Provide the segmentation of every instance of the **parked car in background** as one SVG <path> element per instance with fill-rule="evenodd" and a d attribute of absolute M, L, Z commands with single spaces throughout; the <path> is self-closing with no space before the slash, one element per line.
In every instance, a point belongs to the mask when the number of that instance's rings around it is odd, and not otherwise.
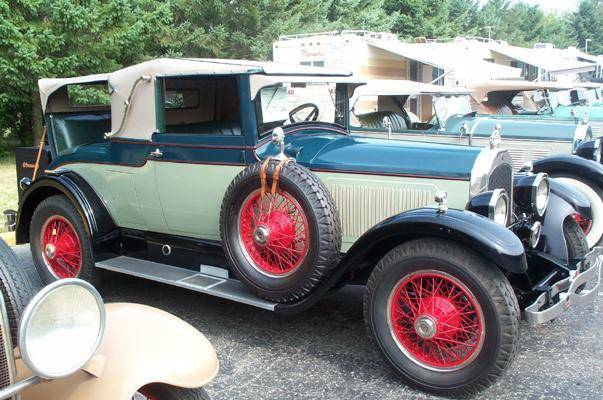
<path fill-rule="evenodd" d="M 42 176 L 20 182 L 23 189 L 16 230 L 17 243 L 29 242 L 37 269 L 48 283 L 61 278 L 99 279 L 104 269 L 137 276 L 283 313 L 305 311 L 334 289 L 352 281 L 366 286 L 364 310 L 367 327 L 383 354 L 404 380 L 425 390 L 450 395 L 476 393 L 494 382 L 509 366 L 518 347 L 521 309 L 532 324 L 557 318 L 573 306 L 597 298 L 602 249 L 587 250 L 583 233 L 567 209 L 559 209 L 547 174 L 526 172 L 514 177 L 510 153 L 494 145 L 483 148 L 360 137 L 348 133 L 349 99 L 355 87 L 363 83 L 344 71 L 249 61 L 197 59 L 155 59 L 105 75 L 39 81 L 52 160 Z M 545 244 L 540 235 L 550 206 L 559 219 Z M 105 102 L 78 104 L 78 93 L 91 90 L 103 93 Z M 556 239 L 561 245 L 549 246 Z"/>
<path fill-rule="evenodd" d="M 593 140 L 589 124 L 577 124 L 569 120 L 514 118 L 500 118 L 496 115 L 478 115 L 472 108 L 470 97 L 475 95 L 470 90 L 406 81 L 375 80 L 357 88 L 350 103 L 352 114 L 351 131 L 357 134 L 381 137 L 390 136 L 397 139 L 481 146 L 487 146 L 494 131 L 501 136 L 501 147 L 507 148 L 513 160 L 514 171 L 519 171 L 528 163 L 533 171 L 547 173 L 558 181 L 579 191 L 591 205 L 590 219 L 576 212 L 576 218 L 585 232 L 589 247 L 600 245 L 603 235 L 603 168 L 600 164 L 601 150 L 600 139 Z M 411 101 L 429 106 L 428 116 L 424 121 L 409 111 Z"/>
<path fill-rule="evenodd" d="M 485 114 L 501 119 L 509 118 L 514 119 L 547 120 L 573 122 L 577 124 L 588 124 L 592 131 L 592 138 L 596 139 L 603 135 L 603 109 L 599 106 L 592 106 L 587 103 L 586 94 L 584 88 L 576 88 L 572 85 L 568 85 L 551 82 L 536 82 L 507 80 L 493 81 L 470 84 L 472 105 L 473 110 L 480 114 Z"/>
<path fill-rule="evenodd" d="M 77 279 L 69 279 L 52 282 L 36 294 L 31 282 L 11 249 L 0 238 L 0 337 L 2 348 L 0 355 L 0 399 L 47 400 L 180 400 L 184 399 L 205 400 L 210 399 L 203 387 L 212 380 L 218 370 L 218 361 L 213 347 L 201 333 L 183 321 L 163 311 L 146 306 L 126 303 L 104 305 L 99 294 L 90 283 Z"/>

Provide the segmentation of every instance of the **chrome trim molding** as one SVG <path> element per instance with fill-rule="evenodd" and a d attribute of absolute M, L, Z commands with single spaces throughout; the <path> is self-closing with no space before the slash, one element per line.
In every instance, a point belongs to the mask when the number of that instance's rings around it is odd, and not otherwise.
<path fill-rule="evenodd" d="M 540 324 L 556 318 L 560 316 L 568 310 L 572 305 L 583 305 L 594 301 L 597 297 L 600 285 L 601 266 L 603 263 L 603 247 L 595 247 L 592 251 L 587 254 L 576 270 L 570 272 L 569 277 L 562 279 L 551 286 L 548 291 L 543 293 L 529 306 L 525 308 L 524 313 L 526 320 L 532 325 Z M 590 282 L 595 284 L 590 290 L 582 286 Z M 556 301 L 552 300 L 557 297 Z"/>

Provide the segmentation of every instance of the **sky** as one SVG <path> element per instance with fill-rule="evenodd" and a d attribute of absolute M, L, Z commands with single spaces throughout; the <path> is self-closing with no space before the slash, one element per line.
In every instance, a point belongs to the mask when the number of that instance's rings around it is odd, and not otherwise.
<path fill-rule="evenodd" d="M 522 2 L 527 3 L 533 5 L 538 5 L 544 10 L 553 12 L 558 11 L 560 12 L 575 11 L 580 0 L 513 0 L 513 2 Z M 481 0 L 482 4 L 488 0 Z"/>

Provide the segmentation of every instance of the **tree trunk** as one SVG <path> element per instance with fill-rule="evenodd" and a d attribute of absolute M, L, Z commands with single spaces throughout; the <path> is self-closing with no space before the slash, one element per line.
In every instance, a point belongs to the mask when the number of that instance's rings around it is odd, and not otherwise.
<path fill-rule="evenodd" d="M 38 146 L 40 141 L 43 129 L 43 116 L 40 98 L 37 90 L 31 90 L 32 112 L 32 125 L 34 142 L 34 146 Z"/>

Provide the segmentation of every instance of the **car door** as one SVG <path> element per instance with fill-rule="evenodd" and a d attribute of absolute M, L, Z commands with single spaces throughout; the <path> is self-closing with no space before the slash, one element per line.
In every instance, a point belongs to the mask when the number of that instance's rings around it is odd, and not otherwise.
<path fill-rule="evenodd" d="M 235 76 L 191 77 L 167 77 L 159 81 L 163 107 L 159 132 L 153 135 L 153 144 L 155 148 L 151 154 L 155 168 L 155 177 L 162 209 L 166 220 L 168 232 L 172 234 L 214 240 L 219 240 L 219 219 L 222 200 L 229 184 L 246 165 L 246 161 L 252 157 L 250 147 L 246 145 L 241 122 L 239 87 L 240 77 Z"/>

